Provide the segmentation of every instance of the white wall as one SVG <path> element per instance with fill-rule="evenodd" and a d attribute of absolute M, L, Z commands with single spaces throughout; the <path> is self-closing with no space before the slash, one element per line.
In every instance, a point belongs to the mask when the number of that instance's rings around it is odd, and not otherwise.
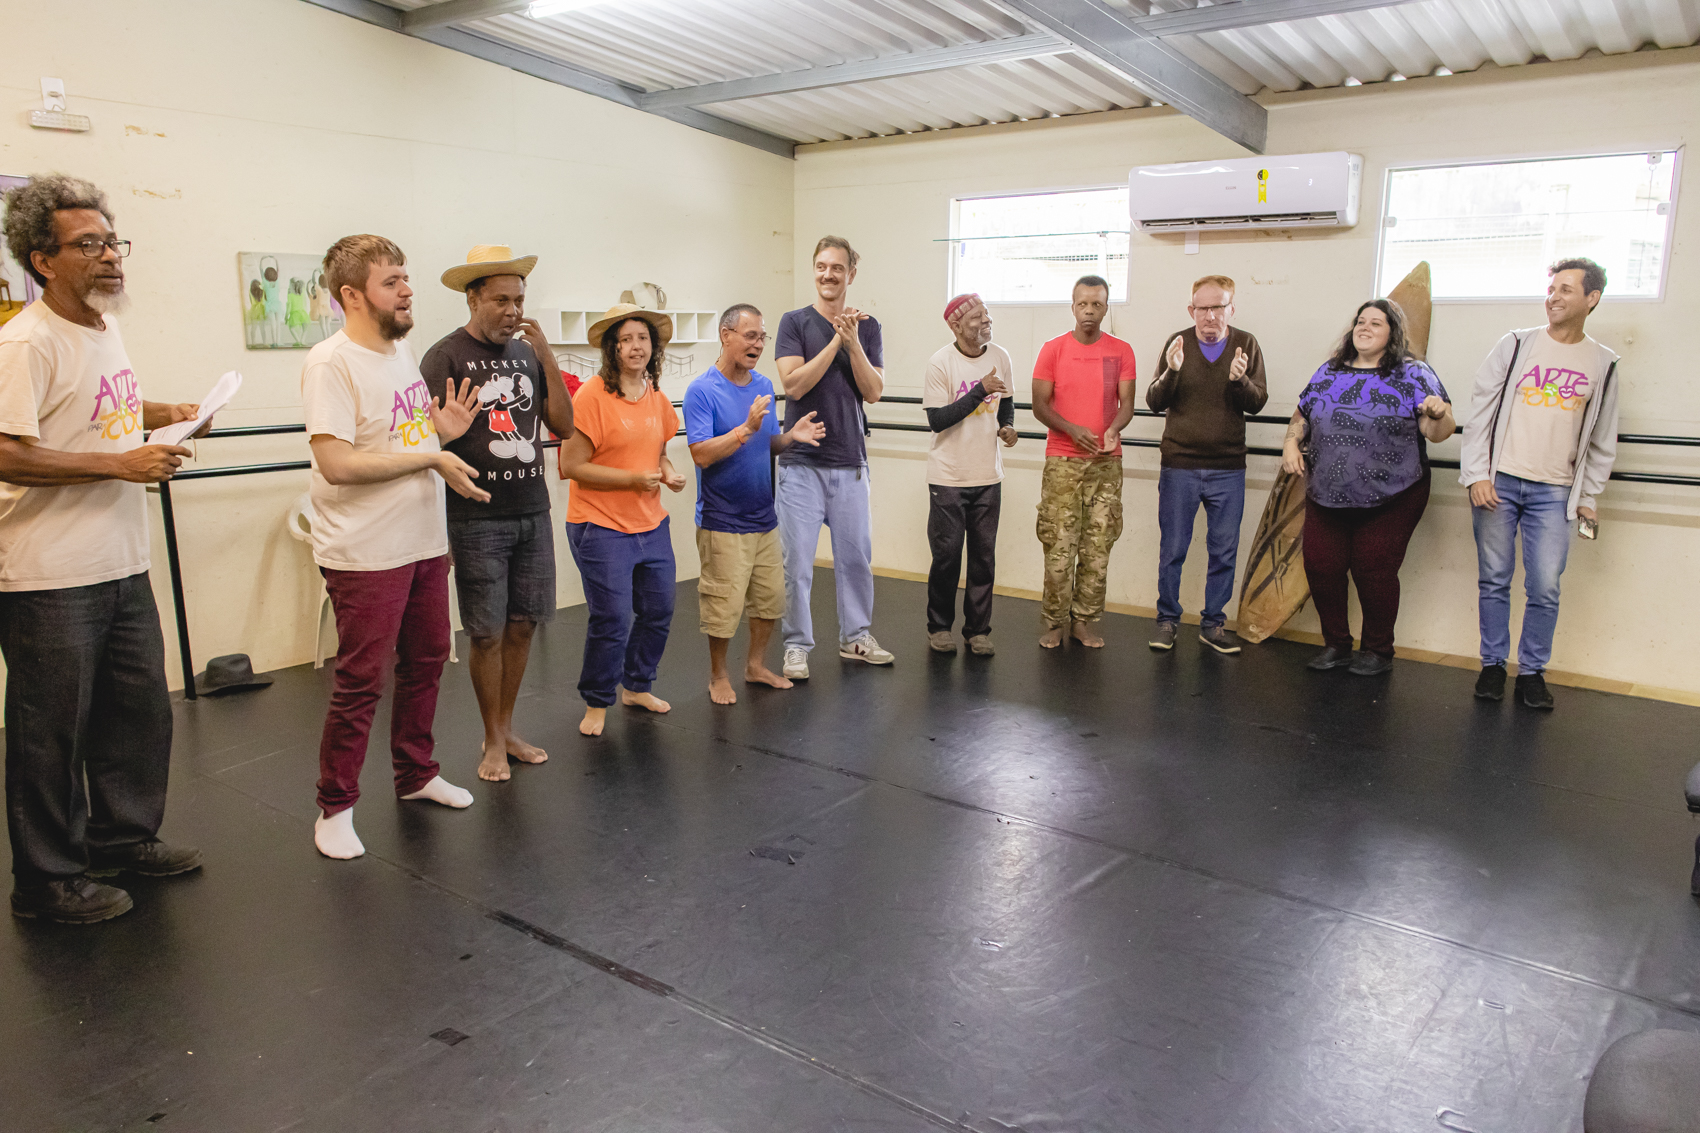
<path fill-rule="evenodd" d="M 1132 238 L 1130 302 L 1115 309 L 1113 331 L 1134 343 L 1144 387 L 1163 336 L 1188 324 L 1184 308 L 1193 278 L 1218 271 L 1239 280 L 1237 324 L 1259 335 L 1269 361 L 1270 413 L 1286 413 L 1360 301 L 1372 294 L 1383 173 L 1390 165 L 1487 157 L 1651 150 L 1682 146 L 1700 125 L 1700 50 L 1690 49 L 1270 98 L 1269 153 L 1348 150 L 1365 156 L 1363 218 L 1351 231 L 1222 233 L 1204 236 L 1200 254 L 1185 255 L 1182 236 Z M 949 338 L 940 316 L 947 294 L 948 205 L 952 197 L 1123 183 L 1131 166 L 1236 155 L 1238 148 L 1176 113 L 1160 109 L 803 148 L 796 163 L 796 305 L 812 300 L 807 265 L 815 237 L 829 231 L 850 238 L 864 258 L 851 300 L 884 323 L 889 392 L 916 395 L 926 358 Z M 1612 484 L 1602 499 L 1602 538 L 1572 548 L 1552 669 L 1632 685 L 1700 692 L 1692 644 L 1700 635 L 1700 605 L 1688 600 L 1700 561 L 1700 489 Z M 1605 303 L 1588 330 L 1623 354 L 1622 431 L 1700 435 L 1700 394 L 1694 385 L 1690 330 L 1700 298 L 1700 201 L 1679 202 L 1667 295 L 1662 302 Z M 1469 657 L 1476 653 L 1475 557 L 1466 498 L 1451 472 L 1443 470 L 1403 571 L 1402 646 Z M 918 445 L 902 434 L 875 432 L 875 564 L 896 571 L 926 570 L 925 499 Z M 1436 304 L 1429 357 L 1457 400 L 1465 402 L 1478 361 L 1505 329 L 1545 322 L 1537 303 Z M 1125 607 L 1154 608 L 1156 597 L 1155 451 L 1127 450 L 1126 531 L 1112 558 L 1109 600 Z M 1024 440 L 1009 462 L 998 563 L 1000 584 L 1035 591 L 1041 584 L 1040 554 L 1032 529 L 1043 443 Z M 1027 375 L 1039 343 L 1073 325 L 1065 306 L 996 307 L 997 338 L 1017 359 L 1017 396 L 1028 399 Z M 1700 472 L 1693 450 L 1624 446 L 1619 468 Z M 1254 530 L 1275 465 L 1273 458 L 1252 457 L 1243 548 Z M 1182 594 L 1194 615 L 1202 599 L 1202 519 Z M 923 627 L 880 626 L 887 638 L 915 648 Z M 1280 427 L 1253 426 L 1253 443 L 1279 445 Z M 886 407 L 876 417 L 919 421 L 916 408 Z M 1155 437 L 1161 423 L 1136 421 L 1131 432 Z M 1317 628 L 1309 608 L 1293 627 Z M 1455 440 L 1436 449 L 1436 456 L 1456 456 Z"/>
<path fill-rule="evenodd" d="M 196 400 L 225 369 L 241 369 L 247 383 L 220 425 L 299 422 L 301 351 L 245 351 L 235 261 L 238 251 L 321 252 L 340 235 L 370 230 L 394 238 L 410 256 L 419 325 L 411 339 L 418 353 L 465 320 L 464 300 L 436 280 L 475 243 L 502 243 L 541 257 L 529 287 L 532 306 L 603 308 L 644 279 L 662 283 L 674 308 L 719 309 L 738 300 L 782 310 L 792 291 L 792 162 L 362 23 L 296 0 L 60 0 L 52 4 L 7 3 L 0 59 L 0 174 L 65 171 L 97 182 L 111 197 L 121 234 L 136 242 L 127 267 L 133 306 L 122 322 L 133 361 L 150 400 Z M 247 651 L 260 671 L 309 660 L 318 577 L 306 549 L 283 532 L 284 509 L 306 486 L 306 472 L 181 483 L 174 491 L 196 657 Z M 201 442 L 202 465 L 306 459 L 306 441 L 298 436 Z M 94 131 L 79 135 L 30 129 L 26 111 L 39 108 L 38 76 L 63 78 L 73 111 L 93 118 Z M 671 504 L 682 578 L 694 576 L 693 481 Z M 168 640 L 175 634 L 160 528 L 155 526 L 154 577 Z M 580 601 L 576 575 L 558 526 L 562 602 Z M 713 362 L 714 348 L 695 347 L 698 368 Z M 557 521 L 565 514 L 565 488 L 557 486 Z M 174 687 L 180 683 L 175 656 L 166 666 Z M 664 387 L 677 399 L 685 382 L 671 379 Z M 690 468 L 680 445 L 673 461 Z"/>

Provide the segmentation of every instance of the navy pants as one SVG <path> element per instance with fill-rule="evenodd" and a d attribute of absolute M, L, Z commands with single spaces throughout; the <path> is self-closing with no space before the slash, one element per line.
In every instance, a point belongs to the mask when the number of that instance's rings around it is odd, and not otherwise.
<path fill-rule="evenodd" d="M 1209 561 L 1201 627 L 1221 626 L 1225 621 L 1225 607 L 1232 597 L 1245 495 L 1245 470 L 1206 470 L 1163 467 L 1159 473 L 1158 502 L 1160 541 L 1158 621 L 1178 622 L 1183 612 L 1179 597 L 1183 568 L 1192 539 L 1197 511 L 1202 504 L 1207 518 L 1206 547 Z"/>
<path fill-rule="evenodd" d="M 82 874 L 89 866 L 89 849 L 108 849 L 153 840 L 163 819 L 174 721 L 164 670 L 164 642 L 148 574 L 143 572 L 121 579 L 81 587 L 0 593 L 0 645 L 8 670 L 5 702 L 7 811 L 14 874 L 22 885 Z"/>
<path fill-rule="evenodd" d="M 633 692 L 650 691 L 669 635 L 676 590 L 676 566 L 671 544 L 669 519 L 664 519 L 656 529 L 638 534 L 624 533 L 590 523 L 568 523 L 566 527 L 570 548 L 582 579 L 589 615 L 579 690 L 587 706 L 612 707 L 618 686 Z"/>

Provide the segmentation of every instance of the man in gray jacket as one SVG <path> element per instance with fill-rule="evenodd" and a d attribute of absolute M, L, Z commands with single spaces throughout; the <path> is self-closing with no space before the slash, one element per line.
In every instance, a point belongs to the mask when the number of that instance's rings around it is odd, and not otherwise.
<path fill-rule="evenodd" d="M 1503 698 L 1509 652 L 1510 586 L 1516 563 L 1516 541 L 1522 533 L 1526 602 L 1518 656 L 1517 697 L 1530 708 L 1551 709 L 1554 702 L 1542 675 L 1550 658 L 1572 523 L 1585 539 L 1597 534 L 1596 497 L 1608 480 L 1615 455 L 1618 414 L 1617 354 L 1586 335 L 1584 322 L 1600 301 L 1606 282 L 1604 270 L 1592 260 L 1574 257 L 1553 265 L 1546 304 L 1547 326 L 1505 334 L 1479 368 L 1462 447 L 1460 482 L 1469 488 L 1479 567 L 1479 608 L 1482 668 L 1474 694 L 1481 699 Z"/>

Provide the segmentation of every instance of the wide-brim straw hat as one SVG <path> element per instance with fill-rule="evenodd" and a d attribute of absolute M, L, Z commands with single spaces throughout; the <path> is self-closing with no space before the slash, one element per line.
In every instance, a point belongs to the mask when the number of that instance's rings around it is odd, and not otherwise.
<path fill-rule="evenodd" d="M 632 303 L 620 303 L 610 307 L 605 316 L 593 324 L 587 331 L 587 341 L 592 348 L 600 348 L 603 335 L 607 330 L 629 318 L 641 318 L 653 327 L 662 347 L 669 343 L 673 333 L 673 322 L 670 315 L 645 308 Z"/>
<path fill-rule="evenodd" d="M 472 280 L 499 275 L 517 275 L 525 278 L 536 265 L 537 256 L 514 257 L 510 247 L 497 245 L 478 245 L 469 250 L 466 263 L 449 268 L 441 276 L 442 283 L 453 290 L 464 292 Z"/>

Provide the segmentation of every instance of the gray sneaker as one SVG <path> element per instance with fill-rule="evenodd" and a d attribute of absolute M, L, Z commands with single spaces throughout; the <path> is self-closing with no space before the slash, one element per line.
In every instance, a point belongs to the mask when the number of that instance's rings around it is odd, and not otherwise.
<path fill-rule="evenodd" d="M 955 654 L 956 650 L 956 644 L 955 639 L 949 631 L 929 632 L 928 639 L 929 648 L 934 652 Z"/>
<path fill-rule="evenodd" d="M 808 680 L 810 675 L 808 665 L 808 651 L 799 646 L 788 646 L 785 650 L 782 671 L 786 678 L 794 680 Z"/>
<path fill-rule="evenodd" d="M 995 654 L 995 649 L 992 639 L 988 633 L 969 638 L 967 642 L 969 649 L 973 654 L 981 656 L 991 656 Z"/>
<path fill-rule="evenodd" d="M 895 660 L 894 655 L 882 648 L 870 632 L 865 632 L 855 639 L 841 644 L 840 651 L 841 658 L 865 662 L 872 665 L 890 665 Z"/>
<path fill-rule="evenodd" d="M 1242 642 L 1222 626 L 1202 627 L 1198 639 L 1219 653 L 1226 654 L 1237 654 L 1241 652 Z"/>
<path fill-rule="evenodd" d="M 1151 649 L 1166 652 L 1172 650 L 1178 637 L 1178 624 L 1171 621 L 1161 620 L 1156 622 L 1148 643 Z"/>

